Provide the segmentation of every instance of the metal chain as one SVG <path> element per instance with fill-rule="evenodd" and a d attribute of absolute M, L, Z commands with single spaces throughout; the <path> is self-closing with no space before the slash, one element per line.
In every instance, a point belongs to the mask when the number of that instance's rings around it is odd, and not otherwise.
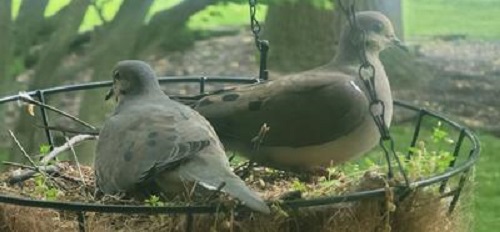
<path fill-rule="evenodd" d="M 409 181 L 405 171 L 402 166 L 401 162 L 395 151 L 395 142 L 391 135 L 388 127 L 384 119 L 385 117 L 385 105 L 383 101 L 378 98 L 375 88 L 375 76 L 376 72 L 375 67 L 371 64 L 366 55 L 366 45 L 365 41 L 366 33 L 359 25 L 356 20 L 354 1 L 347 7 L 342 4 L 342 0 L 338 0 L 340 8 L 346 16 L 353 38 L 351 42 L 357 49 L 359 58 L 361 62 L 358 72 L 360 78 L 368 91 L 369 102 L 369 111 L 379 131 L 380 135 L 379 144 L 383 151 L 387 160 L 388 166 L 388 178 L 393 178 L 392 166 L 390 156 L 392 155 L 396 161 L 399 169 L 404 179 L 406 186 L 409 186 Z"/>
<path fill-rule="evenodd" d="M 257 0 L 249 0 L 250 16 L 250 20 L 251 30 L 254 36 L 255 44 L 260 53 L 260 63 L 259 68 L 260 66 L 259 75 L 259 80 L 267 80 L 268 78 L 267 61 L 267 56 L 269 48 L 269 41 L 260 39 L 261 26 L 259 22 L 256 18 L 256 11 Z"/>
<path fill-rule="evenodd" d="M 256 10 L 257 0 L 249 0 L 250 16 L 250 20 L 251 30 L 254 36 L 255 41 L 256 45 L 259 50 L 261 49 L 260 44 L 260 37 L 259 35 L 261 30 L 261 26 L 259 22 L 256 18 Z"/>

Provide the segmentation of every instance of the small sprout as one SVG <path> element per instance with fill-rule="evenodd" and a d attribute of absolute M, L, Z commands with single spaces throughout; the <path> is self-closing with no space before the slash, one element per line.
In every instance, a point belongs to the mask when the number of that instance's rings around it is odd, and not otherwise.
<path fill-rule="evenodd" d="M 435 143 L 437 143 L 448 140 L 448 132 L 442 129 L 442 123 L 439 121 L 435 127 L 434 126 L 432 136 L 434 144 Z"/>
<path fill-rule="evenodd" d="M 57 200 L 57 198 L 59 194 L 60 191 L 58 189 L 54 188 L 50 188 L 46 189 L 46 190 L 44 194 L 44 198 L 48 200 Z"/>
<path fill-rule="evenodd" d="M 320 186 L 322 186 L 324 188 L 328 189 L 337 187 L 340 183 L 338 180 L 330 180 L 328 181 L 320 182 Z"/>
<path fill-rule="evenodd" d="M 41 146 L 40 144 L 39 150 L 40 154 L 48 154 L 50 151 L 50 146 L 46 144 L 42 144 Z"/>
<path fill-rule="evenodd" d="M 160 201 L 160 197 L 159 197 L 155 195 L 151 195 L 148 199 L 145 200 L 145 204 L 149 206 L 157 207 L 160 206 L 164 206 L 165 204 L 164 202 Z"/>
<path fill-rule="evenodd" d="M 307 186 L 303 183 L 297 180 L 294 180 L 292 184 L 293 189 L 297 191 L 304 192 L 307 190 Z"/>
<path fill-rule="evenodd" d="M 328 176 L 328 178 L 326 179 L 331 180 L 334 175 L 336 174 L 337 170 L 334 166 L 331 166 L 327 168 Z"/>
<path fill-rule="evenodd" d="M 363 159 L 363 163 L 366 167 L 371 168 L 372 168 L 378 165 L 374 162 L 376 161 L 374 161 L 368 157 Z"/>

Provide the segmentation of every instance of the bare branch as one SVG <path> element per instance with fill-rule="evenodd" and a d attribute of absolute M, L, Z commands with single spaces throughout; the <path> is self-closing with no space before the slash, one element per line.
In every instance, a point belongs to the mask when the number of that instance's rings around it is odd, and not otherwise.
<path fill-rule="evenodd" d="M 34 168 L 38 171 L 39 169 L 35 162 L 34 162 L 25 150 L 24 148 L 19 141 L 12 131 L 13 130 L 9 130 L 9 133 L 10 135 L 13 139 L 17 146 L 21 152 Z"/>
<path fill-rule="evenodd" d="M 87 135 L 78 135 L 66 140 L 68 141 L 63 145 L 55 148 L 41 160 L 41 166 L 36 165 L 30 157 L 29 159 L 33 166 L 28 166 L 16 163 L 4 161 L 3 164 L 7 165 L 20 167 L 26 170 L 17 170 L 12 173 L 8 180 L 8 183 L 11 184 L 22 182 L 33 177 L 36 173 L 40 173 L 46 177 L 50 177 L 51 174 L 55 174 L 60 172 L 61 168 L 58 164 L 52 165 L 48 165 L 49 161 L 55 158 L 59 154 L 69 149 L 73 149 L 74 146 L 84 141 L 89 140 L 97 139 L 97 136 Z M 78 166 L 78 170 L 80 175 L 80 180 L 74 180 L 81 182 L 85 184 L 84 178 L 81 169 L 78 164 L 76 157 L 75 158 Z M 11 131 L 9 131 L 18 145 L 18 146 L 22 150 L 26 157 L 27 154 L 22 147 Z M 69 178 L 63 175 L 61 175 L 62 177 Z M 52 178 L 48 178 L 52 180 Z M 49 176 L 45 175 L 48 174 Z"/>
<path fill-rule="evenodd" d="M 84 185 L 86 185 L 84 176 L 83 175 L 79 161 L 74 148 L 72 144 L 69 140 L 67 136 L 64 136 L 65 140 L 66 140 L 66 144 L 69 146 L 74 158 L 78 171 L 80 177 Z"/>
<path fill-rule="evenodd" d="M 19 141 L 12 131 L 13 130 L 9 130 L 10 135 L 13 139 L 16 144 L 22 153 L 25 157 L 30 163 L 33 166 L 34 170 L 29 170 L 29 171 L 34 173 L 31 176 L 38 172 L 39 173 L 45 177 L 45 179 L 49 179 L 45 172 L 33 161 Z"/>
<path fill-rule="evenodd" d="M 27 170 L 17 170 L 12 173 L 8 179 L 7 182 L 11 185 L 22 182 L 31 178 L 36 174 L 39 173 L 46 173 L 49 175 L 56 173 L 59 173 L 60 169 L 57 165 L 52 165 L 48 166 L 40 166 L 38 171 L 31 168 Z M 6 162 L 3 163 L 6 164 Z"/>
<path fill-rule="evenodd" d="M 93 130 L 96 130 L 96 127 L 95 127 L 89 123 L 86 122 L 70 114 L 58 109 L 54 107 L 43 103 L 36 100 L 32 99 L 27 96 L 20 94 L 19 97 L 19 99 L 25 102 L 36 105 L 42 107 L 43 107 L 59 114 L 67 117 L 71 119 L 76 122 L 80 123 L 80 124 L 85 126 Z"/>
<path fill-rule="evenodd" d="M 68 127 L 62 126 L 49 126 L 39 125 L 35 124 L 36 127 L 50 130 L 54 131 L 58 131 L 64 133 L 81 134 L 98 136 L 99 134 L 99 129 L 95 130 L 97 131 L 92 131 L 80 130 Z"/>
<path fill-rule="evenodd" d="M 88 135 L 77 135 L 68 140 L 67 141 L 66 143 L 61 146 L 55 148 L 42 159 L 41 162 L 42 165 L 46 165 L 59 154 L 67 150 L 84 141 L 89 140 L 95 140 L 99 137 L 98 136 Z"/>
<path fill-rule="evenodd" d="M 1 162 L 5 165 L 16 167 L 17 167 L 21 168 L 34 170 L 35 169 L 31 166 L 26 165 L 19 163 L 7 161 L 3 161 Z"/>

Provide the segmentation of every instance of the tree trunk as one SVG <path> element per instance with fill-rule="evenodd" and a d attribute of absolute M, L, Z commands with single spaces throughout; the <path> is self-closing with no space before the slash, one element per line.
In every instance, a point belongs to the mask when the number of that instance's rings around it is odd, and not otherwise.
<path fill-rule="evenodd" d="M 29 54 L 30 50 L 35 43 L 39 37 L 38 34 L 45 28 L 44 24 L 46 21 L 44 17 L 44 13 L 49 0 L 39 0 L 33 1 L 27 0 L 23 0 L 20 7 L 18 15 L 15 22 L 15 36 L 16 40 L 14 53 L 16 57 L 23 58 L 24 60 L 24 65 L 27 67 L 31 67 L 35 62 L 36 58 Z"/>
<path fill-rule="evenodd" d="M 166 10 L 159 12 L 152 17 L 148 25 L 141 30 L 141 37 L 137 43 L 135 50 L 135 54 L 150 54 L 150 52 L 160 47 L 164 50 L 168 51 L 181 49 L 192 44 L 193 40 L 186 30 L 186 25 L 190 17 L 208 6 L 217 2 L 217 0 L 184 0 L 175 6 Z"/>
<path fill-rule="evenodd" d="M 106 29 L 105 33 L 93 43 L 93 48 L 88 57 L 93 68 L 92 81 L 105 80 L 111 80 L 111 69 L 118 61 L 126 59 L 134 58 L 133 51 L 134 45 L 140 35 L 139 31 L 142 26 L 147 13 L 154 0 L 145 0 L 141 1 L 133 0 L 125 0 L 122 4 L 116 16 Z M 95 125 L 101 125 L 109 108 L 110 104 L 105 104 L 104 98 L 105 90 L 101 90 L 95 91 L 91 90 L 84 93 L 79 115 L 82 119 Z M 89 163 L 93 160 L 94 148 L 95 144 L 87 143 L 78 148 L 78 153 L 80 162 Z"/>
<path fill-rule="evenodd" d="M 0 37 L 0 97 L 6 95 L 8 89 L 15 80 L 11 74 L 11 65 L 12 51 L 11 47 L 12 39 L 11 26 L 12 22 L 11 17 L 11 0 L 2 0 L 0 3 L 0 31 L 5 33 Z M 5 105 L 0 108 L 0 130 L 2 135 L 6 131 L 5 124 L 5 112 L 7 107 Z M 3 153 L 4 149 L 0 147 L 0 152 Z"/>
<path fill-rule="evenodd" d="M 298 1 L 294 3 L 286 2 L 275 4 L 270 4 L 268 10 L 263 31 L 263 37 L 269 40 L 270 44 L 269 59 L 269 69 L 285 73 L 292 72 L 296 72 L 309 69 L 324 63 L 330 60 L 335 52 L 338 43 L 336 34 L 340 33 L 334 25 L 334 14 L 329 10 L 317 8 L 306 1 Z"/>
<path fill-rule="evenodd" d="M 327 10 L 318 9 L 303 1 L 298 1 L 294 4 L 292 3 L 270 4 L 264 27 L 264 36 L 270 41 L 269 66 L 272 71 L 287 72 L 298 72 L 322 65 L 330 60 L 335 54 L 335 48 L 338 44 L 338 38 L 340 30 L 346 22 L 342 11 L 336 7 L 333 13 Z M 415 86 L 422 83 L 422 76 L 427 77 L 432 75 L 428 67 L 416 61 L 414 57 L 397 49 L 388 49 L 381 54 L 381 58 L 392 84 L 398 86 Z M 389 12 L 396 27 L 403 35 L 402 26 L 400 0 L 389 1 L 381 0 L 365 0 L 356 2 L 356 10 L 376 10 Z"/>
<path fill-rule="evenodd" d="M 12 40 L 12 32 L 11 28 L 12 20 L 11 10 L 12 8 L 11 4 L 11 0 L 4 0 L 0 2 L 0 30 L 3 34 L 0 38 L 0 96 L 6 93 L 6 91 L 11 82 L 13 82 L 10 72 L 9 68 L 11 64 L 12 52 L 11 46 Z"/>
<path fill-rule="evenodd" d="M 82 21 L 89 3 L 89 1 L 83 0 L 73 0 L 65 9 L 64 15 L 61 15 L 62 22 L 55 33 L 51 36 L 50 40 L 44 47 L 41 53 L 40 60 L 35 67 L 35 77 L 30 84 L 29 89 L 38 89 L 48 87 L 56 84 L 59 80 L 55 79 L 53 74 L 64 58 L 68 51 L 69 44 L 78 32 L 79 27 Z M 41 131 L 33 126 L 34 122 L 39 122 L 40 118 L 34 118 L 30 115 L 22 114 L 17 125 L 15 130 L 26 150 L 31 152 L 35 151 L 40 142 L 36 138 L 40 137 L 40 133 L 34 133 Z M 11 155 L 13 160 L 19 160 L 18 150 L 13 148 Z"/>

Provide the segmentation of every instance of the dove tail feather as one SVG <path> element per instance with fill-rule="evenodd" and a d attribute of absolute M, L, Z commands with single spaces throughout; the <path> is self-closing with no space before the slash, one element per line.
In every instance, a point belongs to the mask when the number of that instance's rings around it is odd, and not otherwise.
<path fill-rule="evenodd" d="M 235 176 L 234 177 L 226 179 L 225 185 L 222 191 L 226 192 L 231 195 L 239 199 L 244 202 L 246 206 L 262 213 L 269 214 L 270 210 L 266 203 L 254 192 L 248 188 L 242 180 Z"/>
<path fill-rule="evenodd" d="M 253 191 L 247 187 L 245 183 L 237 176 L 229 170 L 225 171 L 225 169 L 222 173 L 214 170 L 207 170 L 207 172 L 203 172 L 198 166 L 198 169 L 191 169 L 188 164 L 179 169 L 179 175 L 182 179 L 187 180 L 197 181 L 203 186 L 208 189 L 215 190 L 224 182 L 225 184 L 221 190 L 236 198 L 243 202 L 246 206 L 254 210 L 262 213 L 269 214 L 270 210 L 266 203 Z"/>

